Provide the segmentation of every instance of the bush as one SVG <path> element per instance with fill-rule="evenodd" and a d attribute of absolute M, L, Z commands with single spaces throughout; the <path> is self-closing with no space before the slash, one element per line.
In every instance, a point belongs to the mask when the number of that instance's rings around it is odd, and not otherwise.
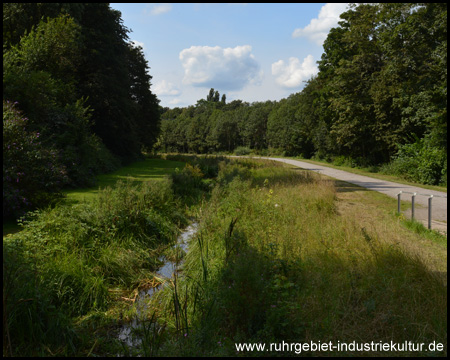
<path fill-rule="evenodd" d="M 396 155 L 390 163 L 382 169 L 384 172 L 391 173 L 402 177 L 408 180 L 425 184 L 432 185 L 446 184 L 447 164 L 447 155 L 445 149 L 431 146 L 429 137 L 425 137 L 413 143 L 400 146 Z"/>
<path fill-rule="evenodd" d="M 80 99 L 73 104 L 68 104 L 61 108 L 55 108 L 50 112 L 48 120 L 50 125 L 47 126 L 47 140 L 59 149 L 61 161 L 66 168 L 68 177 L 70 180 L 70 186 L 93 186 L 95 183 L 95 175 L 101 173 L 110 172 L 114 170 L 119 166 L 119 162 L 107 149 L 99 137 L 91 132 L 90 110 L 84 106 L 84 100 Z"/>
<path fill-rule="evenodd" d="M 247 147 L 242 146 L 238 146 L 234 151 L 235 155 L 241 156 L 248 155 L 251 153 L 251 149 Z"/>
<path fill-rule="evenodd" d="M 39 140 L 40 134 L 36 132 L 32 132 L 27 130 L 28 119 L 22 116 L 21 112 L 16 107 L 16 103 L 3 102 L 3 217 L 17 217 L 23 215 L 26 211 L 35 207 L 47 205 L 61 196 L 60 190 L 68 180 L 65 168 L 60 163 L 55 150 L 44 147 Z"/>
<path fill-rule="evenodd" d="M 202 179 L 204 176 L 198 165 L 194 166 L 188 163 L 182 170 L 176 169 L 175 173 L 171 174 L 175 192 L 180 195 L 195 196 L 200 194 L 200 190 L 204 188 L 202 181 Z"/>

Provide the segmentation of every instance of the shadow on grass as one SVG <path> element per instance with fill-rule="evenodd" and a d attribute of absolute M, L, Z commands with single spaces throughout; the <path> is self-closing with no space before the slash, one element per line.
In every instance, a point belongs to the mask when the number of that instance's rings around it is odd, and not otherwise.
<path fill-rule="evenodd" d="M 369 191 L 369 189 L 353 184 L 340 180 L 333 179 L 327 180 L 325 179 L 321 181 L 328 181 L 334 183 L 337 192 L 346 192 L 365 191 Z M 310 169 L 304 169 L 296 167 L 291 167 L 290 169 L 297 172 L 305 172 L 307 173 L 311 171 Z"/>
<path fill-rule="evenodd" d="M 364 239 L 373 255 L 368 257 L 371 261 L 358 260 L 356 256 L 347 260 L 336 254 L 318 253 L 304 259 L 290 262 L 278 258 L 271 247 L 259 252 L 249 244 L 244 234 L 238 231 L 229 230 L 225 240 L 226 260 L 221 270 L 202 284 L 203 296 L 195 297 L 200 314 L 196 315 L 199 320 L 190 330 L 189 337 L 183 338 L 181 353 L 170 354 L 177 356 L 191 356 L 202 351 L 210 355 L 236 355 L 235 342 L 246 341 L 264 343 L 300 341 L 307 342 L 325 338 L 331 340 L 349 342 L 356 338 L 363 342 L 378 341 L 402 343 L 406 341 L 429 343 L 434 341 L 446 344 L 446 285 L 442 284 L 448 274 L 429 272 L 421 262 L 407 256 L 397 249 L 383 246 L 365 232 Z M 272 351 L 264 354 L 274 356 L 293 355 L 292 351 Z M 387 353 L 366 350 L 356 356 L 374 356 Z M 201 267 L 208 269 L 208 259 L 200 249 Z M 406 354 L 393 350 L 391 355 L 403 356 Z M 351 350 L 340 354 L 347 356 L 355 356 Z M 317 356 L 313 351 L 302 355 Z M 435 351 L 434 356 L 446 355 Z M 318 355 L 330 355 L 324 352 Z"/>
<path fill-rule="evenodd" d="M 338 180 L 333 180 L 336 188 L 337 193 L 338 192 L 346 192 L 365 191 L 370 191 L 369 189 L 356 185 L 344 181 Z"/>

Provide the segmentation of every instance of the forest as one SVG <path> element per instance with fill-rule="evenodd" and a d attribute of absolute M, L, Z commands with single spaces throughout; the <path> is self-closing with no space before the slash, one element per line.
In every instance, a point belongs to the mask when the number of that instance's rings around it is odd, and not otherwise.
<path fill-rule="evenodd" d="M 339 26 L 330 31 L 324 45 L 324 52 L 319 63 L 319 73 L 308 81 L 303 90 L 279 101 L 272 101 L 248 103 L 243 100 L 235 100 L 226 104 L 226 96 L 219 101 L 220 93 L 212 88 L 207 97 L 186 108 L 164 109 L 157 146 L 164 151 L 191 153 L 235 152 L 243 155 L 251 152 L 332 160 L 354 166 L 381 167 L 386 172 L 401 175 L 412 181 L 427 184 L 446 184 L 447 158 L 447 5 L 435 3 L 398 3 L 352 5 L 348 11 L 342 14 Z"/>
<path fill-rule="evenodd" d="M 38 205 L 43 206 L 60 197 L 61 188 L 93 185 L 96 174 L 110 171 L 139 157 L 143 150 L 152 148 L 159 130 L 159 101 L 150 88 L 149 66 L 141 48 L 132 46 L 128 40 L 129 30 L 123 24 L 120 12 L 114 10 L 106 3 L 3 3 L 3 217 L 17 217 Z"/>
<path fill-rule="evenodd" d="M 307 82 L 303 90 L 279 101 L 249 102 L 240 99 L 226 103 L 226 95 L 212 88 L 206 98 L 187 108 L 162 108 L 157 97 L 151 90 L 151 75 L 142 48 L 131 45 L 119 11 L 100 3 L 41 3 L 37 4 L 8 3 L 3 6 L 3 216 L 17 217 L 38 204 L 47 204 L 59 197 L 61 188 L 92 185 L 96 174 L 110 171 L 139 157 L 145 151 L 196 153 L 234 152 L 238 154 L 272 154 L 320 159 L 353 166 L 372 167 L 422 184 L 447 185 L 447 3 L 364 4 L 353 5 L 342 15 L 338 27 L 331 29 L 325 42 L 318 74 Z"/>
<path fill-rule="evenodd" d="M 281 100 L 249 103 L 244 100 L 226 101 L 226 95 L 212 88 L 206 98 L 187 108 L 162 108 L 152 90 L 148 63 L 142 48 L 131 45 L 119 11 L 100 3 L 42 3 L 37 4 L 7 3 L 3 7 L 3 216 L 17 217 L 39 204 L 47 204 L 59 197 L 61 188 L 92 185 L 96 174 L 110 171 L 139 157 L 145 151 L 196 153 L 234 152 L 238 154 L 272 154 L 320 159 L 357 166 L 372 167 L 422 184 L 447 185 L 447 3 L 367 4 L 353 5 L 342 15 L 338 27 L 331 29 L 325 42 L 318 74 L 307 82 L 303 90 Z"/>

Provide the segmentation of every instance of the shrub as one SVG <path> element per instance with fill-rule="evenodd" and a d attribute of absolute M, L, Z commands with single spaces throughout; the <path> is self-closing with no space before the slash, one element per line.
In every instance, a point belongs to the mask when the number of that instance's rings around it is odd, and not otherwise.
<path fill-rule="evenodd" d="M 3 102 L 3 217 L 19 217 L 26 211 L 38 206 L 43 206 L 62 196 L 60 190 L 67 181 L 66 169 L 60 164 L 56 151 L 43 146 L 39 139 L 40 133 L 27 131 L 28 119 L 22 116 L 21 112 L 16 107 L 16 103 Z"/>
<path fill-rule="evenodd" d="M 436 185 L 446 183 L 447 163 L 447 155 L 445 149 L 431 146 L 429 137 L 425 137 L 413 143 L 400 146 L 398 152 L 389 165 L 383 168 L 384 172 L 388 172 L 402 177 L 408 180 L 425 184 Z"/>
<path fill-rule="evenodd" d="M 95 174 L 113 171 L 118 167 L 119 163 L 107 149 L 99 137 L 91 132 L 91 126 L 90 113 L 89 109 L 85 107 L 85 100 L 81 99 L 72 104 L 68 104 L 61 108 L 54 108 L 49 115 L 46 136 L 47 140 L 59 150 L 61 161 L 66 168 L 68 177 L 70 180 L 70 186 L 93 186 L 95 183 Z"/>
<path fill-rule="evenodd" d="M 245 155 L 249 155 L 251 153 L 251 149 L 247 147 L 242 146 L 238 146 L 234 151 L 235 155 L 241 156 Z"/>

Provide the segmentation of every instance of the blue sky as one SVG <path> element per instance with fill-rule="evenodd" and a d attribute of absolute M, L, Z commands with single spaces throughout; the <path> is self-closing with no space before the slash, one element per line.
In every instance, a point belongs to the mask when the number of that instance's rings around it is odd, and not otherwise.
<path fill-rule="evenodd" d="M 238 99 L 249 102 L 272 100 L 279 100 L 301 90 L 309 78 L 317 73 L 317 63 L 323 52 L 323 42 L 330 28 L 336 26 L 340 15 L 346 8 L 346 4 L 326 3 L 287 3 L 283 4 L 257 3 L 214 3 L 210 4 L 180 3 L 169 4 L 155 3 L 110 3 L 111 8 L 121 11 L 124 26 L 132 30 L 129 36 L 131 41 L 142 46 L 150 68 L 149 74 L 153 77 L 151 89 L 161 101 L 160 105 L 172 108 L 193 105 L 200 99 L 207 97 L 210 87 L 227 96 L 227 102 Z"/>

